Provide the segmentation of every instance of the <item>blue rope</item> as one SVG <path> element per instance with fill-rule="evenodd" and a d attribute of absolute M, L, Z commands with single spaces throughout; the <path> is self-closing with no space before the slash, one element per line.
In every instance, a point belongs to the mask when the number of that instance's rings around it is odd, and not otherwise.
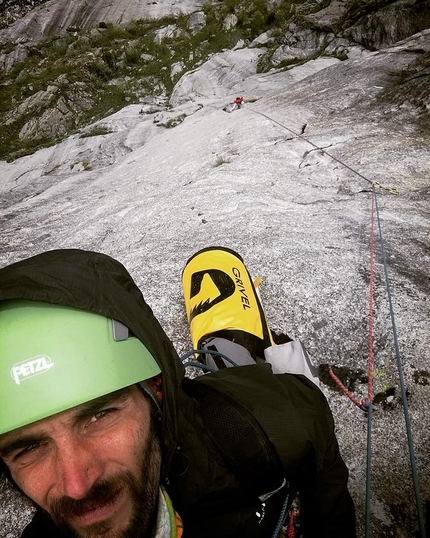
<path fill-rule="evenodd" d="M 410 420 L 409 415 L 403 371 L 398 342 L 394 313 L 392 302 L 384 243 L 375 188 L 383 188 L 391 194 L 398 194 L 398 190 L 384 187 L 379 184 L 370 180 L 348 165 L 328 152 L 324 149 L 319 147 L 302 135 L 295 132 L 278 121 L 263 113 L 255 110 L 251 108 L 250 110 L 260 115 L 277 124 L 291 133 L 296 137 L 306 142 L 316 149 L 321 151 L 346 168 L 366 181 L 372 184 L 375 201 L 383 262 L 390 314 L 395 346 L 397 362 L 405 419 L 409 450 L 416 504 L 418 513 L 420 532 L 421 538 L 426 538 L 426 533 L 415 458 Z M 367 462 L 366 481 L 366 538 L 369 538 L 370 528 L 370 490 L 371 478 L 370 474 L 371 464 L 371 424 L 373 411 L 372 402 L 367 402 L 368 422 Z"/>
<path fill-rule="evenodd" d="M 375 199 L 378 225 L 381 247 L 387 293 L 394 341 L 397 361 L 397 365 L 399 376 L 406 427 L 412 473 L 416 504 L 418 513 L 420 532 L 421 538 L 426 538 L 425 526 L 418 479 L 416 462 L 415 458 L 411 426 L 409 414 L 403 370 L 398 341 L 395 319 L 388 273 L 386 255 L 379 214 L 379 209 L 375 193 Z"/>
<path fill-rule="evenodd" d="M 197 361 L 189 361 L 185 363 L 184 364 L 185 367 L 190 367 L 188 366 L 199 368 L 207 372 L 215 372 L 216 370 L 212 368 Z"/>
<path fill-rule="evenodd" d="M 286 499 L 285 499 L 277 525 L 274 532 L 272 536 L 272 538 L 278 538 L 280 532 L 284 523 L 286 516 L 288 508 L 289 497 L 289 493 L 287 493 Z"/>
<path fill-rule="evenodd" d="M 205 349 L 198 349 L 196 350 L 192 350 L 188 352 L 181 357 L 181 362 L 184 363 L 187 359 L 193 355 L 198 354 L 208 354 L 212 355 L 219 356 L 228 362 L 234 367 L 238 367 L 238 364 L 231 359 L 227 356 L 217 351 Z M 189 361 L 185 366 L 191 365 Z M 217 370 L 211 369 L 210 370 L 211 372 L 215 371 Z M 197 364 L 193 364 L 194 367 Z M 199 364 L 200 366 L 200 363 L 196 363 Z M 209 368 L 211 367 L 206 367 Z"/>

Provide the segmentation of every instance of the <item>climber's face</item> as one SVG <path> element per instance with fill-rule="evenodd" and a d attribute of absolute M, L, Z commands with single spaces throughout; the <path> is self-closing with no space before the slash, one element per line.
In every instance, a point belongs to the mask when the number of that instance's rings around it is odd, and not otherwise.
<path fill-rule="evenodd" d="M 161 461 L 160 450 L 151 415 L 151 404 L 134 385 L 0 436 L 0 453 L 18 487 L 39 507 L 48 513 L 67 536 L 92 538 L 101 537 L 118 538 L 128 536 L 143 537 L 150 534 L 154 511 L 157 505 Z"/>

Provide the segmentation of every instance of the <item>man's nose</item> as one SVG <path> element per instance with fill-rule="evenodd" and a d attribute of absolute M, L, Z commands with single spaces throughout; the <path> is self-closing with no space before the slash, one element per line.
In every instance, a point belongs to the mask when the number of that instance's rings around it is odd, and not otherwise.
<path fill-rule="evenodd" d="M 59 494 L 77 500 L 85 497 L 93 485 L 103 474 L 104 470 L 104 466 L 100 456 L 93 446 L 87 441 L 80 439 L 74 439 L 73 436 L 69 436 L 57 445 L 56 464 L 56 488 Z"/>

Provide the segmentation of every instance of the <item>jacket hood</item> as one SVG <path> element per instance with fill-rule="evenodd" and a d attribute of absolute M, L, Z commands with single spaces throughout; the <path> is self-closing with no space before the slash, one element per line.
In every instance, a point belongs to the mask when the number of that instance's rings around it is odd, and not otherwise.
<path fill-rule="evenodd" d="M 123 265 L 109 256 L 94 252 L 75 249 L 49 251 L 0 269 L 0 301 L 14 299 L 23 299 L 51 303 L 94 312 L 119 321 L 126 325 L 143 343 L 159 365 L 162 372 L 163 402 L 163 415 L 161 436 L 164 466 L 169 462 L 176 447 L 179 409 L 182 413 L 191 403 L 181 388 L 184 372 L 184 368 L 170 341 L 146 303 L 140 291 Z"/>

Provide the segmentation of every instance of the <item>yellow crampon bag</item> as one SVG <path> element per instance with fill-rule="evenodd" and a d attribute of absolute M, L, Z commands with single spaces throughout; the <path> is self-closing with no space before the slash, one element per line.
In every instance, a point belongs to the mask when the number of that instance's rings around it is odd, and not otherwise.
<path fill-rule="evenodd" d="M 209 336 L 217 336 L 228 339 L 247 348 L 253 357 L 264 358 L 264 349 L 274 344 L 258 295 L 248 271 L 243 262 L 241 256 L 232 250 L 221 247 L 209 247 L 198 252 L 189 259 L 183 271 L 182 280 L 185 303 L 193 347 L 199 349 L 203 341 Z"/>

